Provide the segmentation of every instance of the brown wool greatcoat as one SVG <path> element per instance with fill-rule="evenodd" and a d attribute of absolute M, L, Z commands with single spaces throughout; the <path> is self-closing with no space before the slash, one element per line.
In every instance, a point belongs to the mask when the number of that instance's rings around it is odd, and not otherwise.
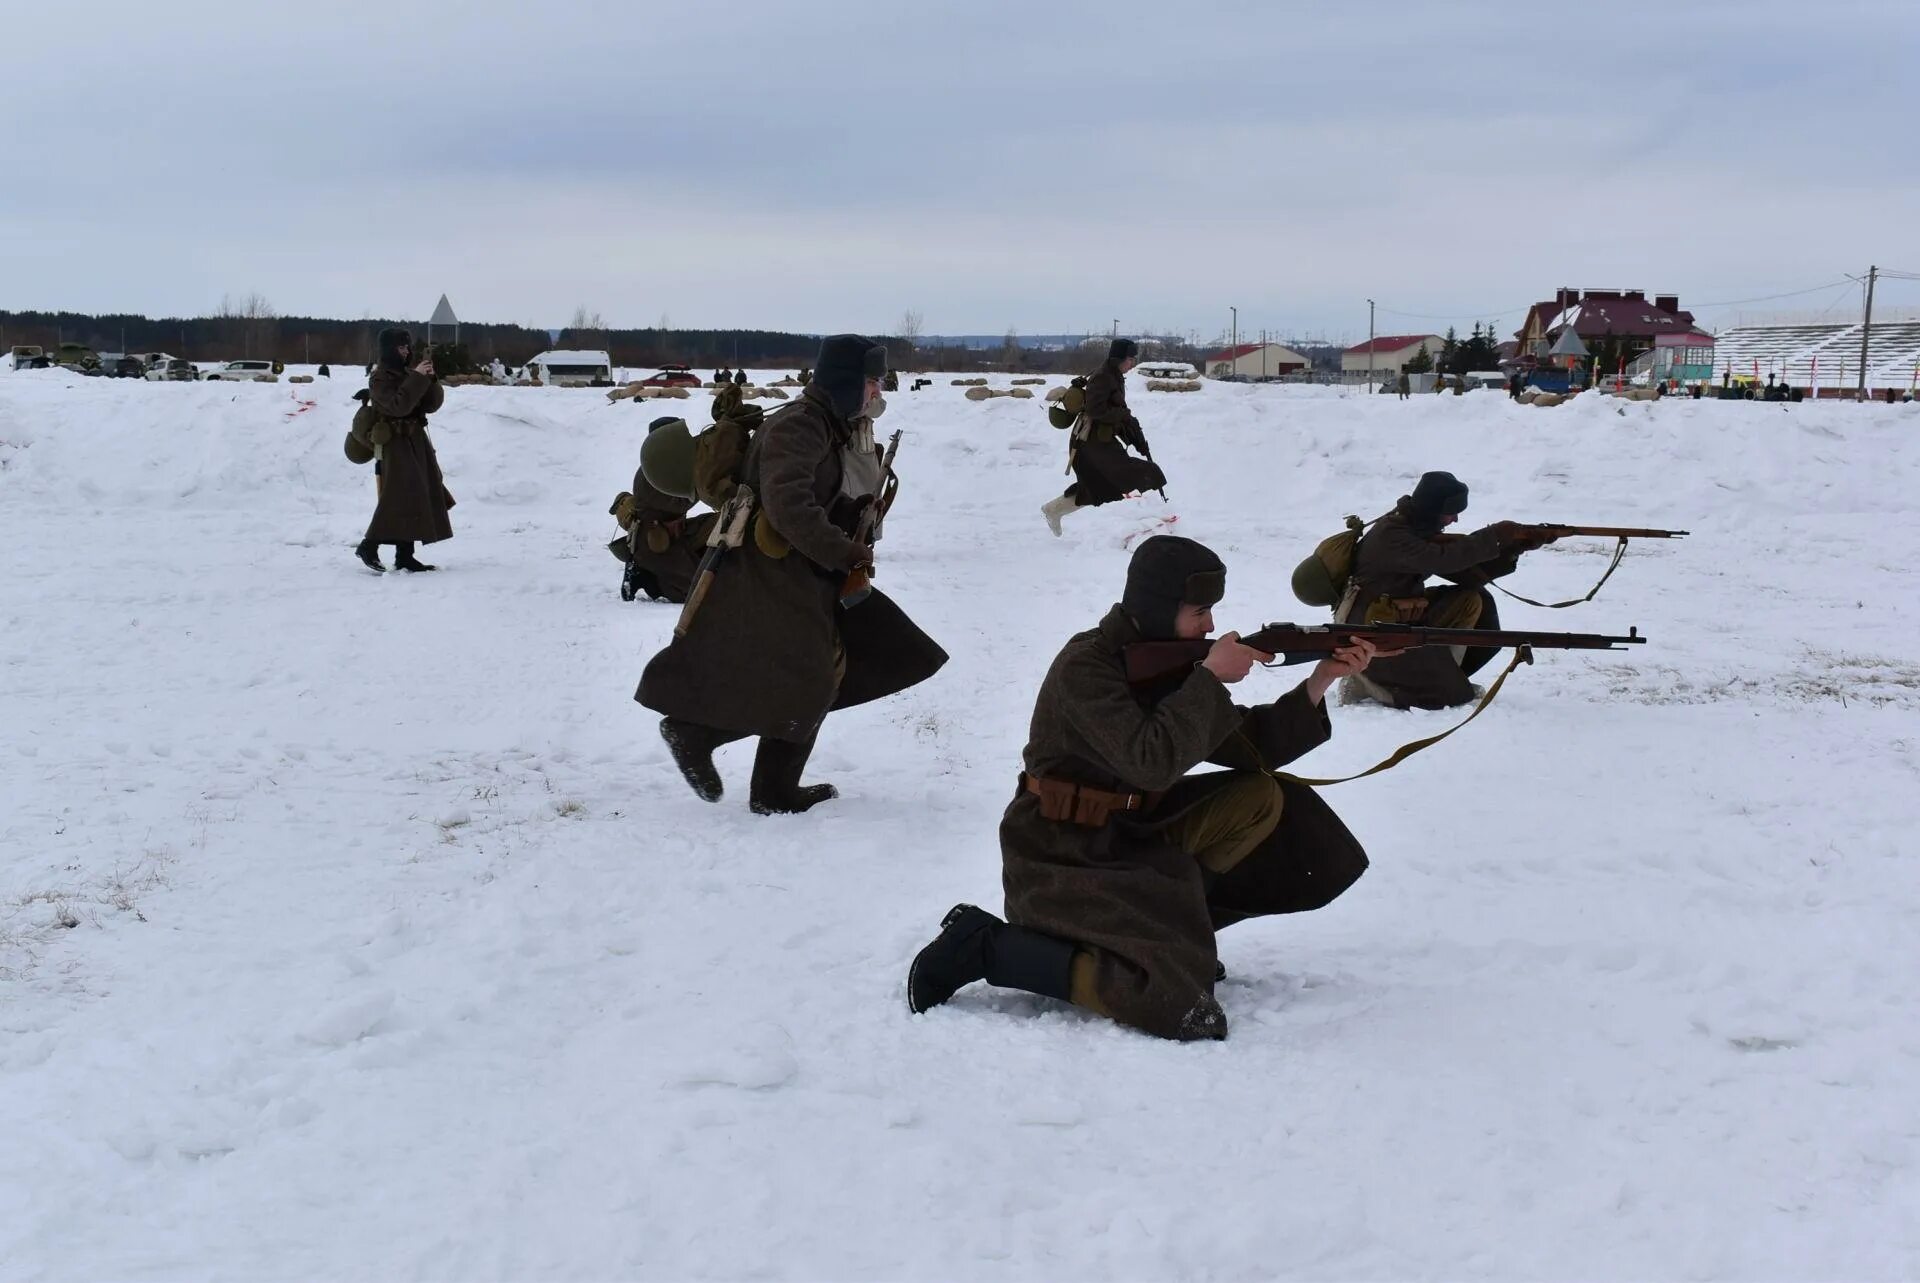
<path fill-rule="evenodd" d="M 454 505 L 443 478 L 427 429 L 427 416 L 441 408 L 445 394 L 437 379 L 395 365 L 379 364 L 370 375 L 368 405 L 391 430 L 391 438 L 381 447 L 379 500 L 364 539 L 371 544 L 432 543 L 451 538 L 452 532 L 448 511 Z"/>
<path fill-rule="evenodd" d="M 1125 377 L 1118 362 L 1109 360 L 1088 378 L 1084 391 L 1085 432 L 1073 445 L 1073 471 L 1076 479 L 1069 491 L 1081 506 L 1093 506 L 1124 498 L 1127 494 L 1161 488 L 1166 480 L 1163 471 L 1150 460 L 1127 453 L 1127 444 L 1144 455 L 1147 445 L 1142 429 L 1125 401 Z"/>
<path fill-rule="evenodd" d="M 1095 953 L 1097 997 L 1113 1018 L 1159 1036 L 1180 1038 L 1196 1005 L 1211 994 L 1216 961 L 1215 930 L 1249 918 L 1319 908 L 1343 892 L 1366 869 L 1366 856 L 1349 831 L 1310 788 L 1282 779 L 1284 809 L 1275 830 L 1227 874 L 1214 877 L 1158 830 L 1239 771 L 1276 769 L 1329 739 L 1327 712 L 1298 687 L 1270 704 L 1250 709 L 1234 705 L 1224 685 L 1198 666 L 1173 689 L 1144 694 L 1126 683 L 1122 648 L 1140 632 L 1117 604 L 1096 628 L 1074 636 L 1056 658 L 1038 693 L 1023 761 L 1028 773 L 1121 792 L 1172 790 L 1159 806 L 1141 816 L 1120 813 L 1099 829 L 1043 818 L 1037 798 L 1020 788 L 1000 825 L 1006 920 L 1079 944 Z M 1233 769 L 1195 776 L 1186 773 L 1204 760 Z"/>
<path fill-rule="evenodd" d="M 668 716 L 742 734 L 800 742 L 813 734 L 827 713 L 889 695 L 928 679 L 948 657 L 891 599 L 877 589 L 852 610 L 837 604 L 845 575 L 869 553 L 848 534 L 854 522 L 838 498 L 849 426 L 818 387 L 810 387 L 801 398 L 768 418 L 757 434 L 742 476 L 759 500 L 755 524 L 764 526 L 723 559 L 706 598 L 684 638 L 676 637 L 648 662 L 635 697 L 643 706 Z"/>
<path fill-rule="evenodd" d="M 1484 585 L 1515 570 L 1518 558 L 1504 551 L 1492 526 L 1462 535 L 1424 536 L 1405 516 L 1406 497 L 1364 535 L 1356 547 L 1346 608 L 1339 622 L 1364 623 L 1368 609 L 1381 597 L 1408 600 L 1459 590 L 1426 588 L 1427 578 L 1438 575 L 1482 596 L 1481 615 L 1475 627 L 1498 628 L 1498 610 Z M 1372 662 L 1365 676 L 1392 696 L 1397 707 L 1431 709 L 1454 707 L 1474 699 L 1467 671 L 1446 647 L 1425 647 Z M 1468 652 L 1479 660 L 1471 666 L 1477 669 L 1493 652 Z"/>

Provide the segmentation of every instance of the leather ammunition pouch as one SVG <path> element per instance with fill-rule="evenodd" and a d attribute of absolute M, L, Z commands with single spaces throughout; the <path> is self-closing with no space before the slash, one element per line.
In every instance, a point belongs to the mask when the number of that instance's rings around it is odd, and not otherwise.
<path fill-rule="evenodd" d="M 1021 787 L 1038 799 L 1042 817 L 1051 821 L 1072 823 L 1087 828 L 1103 828 L 1115 812 L 1137 813 L 1151 810 L 1165 794 L 1157 792 L 1116 792 L 1068 781 L 1035 776 L 1021 772 Z"/>
<path fill-rule="evenodd" d="M 1374 600 L 1369 606 L 1363 622 L 1367 624 L 1388 623 L 1416 623 L 1423 619 L 1430 605 L 1429 599 L 1425 595 L 1408 598 L 1394 598 L 1383 595 Z"/>

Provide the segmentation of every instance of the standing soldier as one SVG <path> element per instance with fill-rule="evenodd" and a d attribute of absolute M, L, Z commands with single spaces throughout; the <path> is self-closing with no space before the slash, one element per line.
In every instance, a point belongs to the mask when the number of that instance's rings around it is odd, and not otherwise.
<path fill-rule="evenodd" d="M 1000 826 L 1007 922 L 965 903 L 950 910 L 936 939 L 916 956 L 908 976 L 909 1008 L 917 1014 L 943 1003 L 964 985 L 980 980 L 1068 1001 L 1152 1034 L 1185 1041 L 1226 1037 L 1227 1021 L 1212 992 L 1219 977 L 1215 932 L 1247 918 L 1318 909 L 1344 892 L 1368 867 L 1360 844 L 1312 789 L 1273 772 L 1331 737 L 1324 696 L 1335 679 L 1365 669 L 1374 651 L 1364 641 L 1323 661 L 1304 682 L 1267 706 L 1237 707 L 1225 689 L 1270 657 L 1224 634 L 1199 665 L 1144 690 L 1128 683 L 1124 652 L 1133 641 L 1206 638 L 1214 628 L 1210 608 L 1224 595 L 1225 567 L 1208 548 L 1185 538 L 1157 536 L 1143 541 L 1130 562 L 1124 595 L 1095 629 L 1073 636 L 1056 658 L 1038 693 L 1019 784 Z M 1203 760 L 1228 769 L 1188 775 Z"/>
<path fill-rule="evenodd" d="M 756 814 L 799 813 L 838 794 L 831 784 L 800 785 L 801 776 L 826 713 L 896 693 L 930 677 L 948 658 L 883 592 L 871 589 L 844 605 L 841 599 L 856 571 L 872 571 L 875 549 L 854 537 L 867 510 L 885 489 L 880 455 L 856 423 L 878 398 L 886 348 L 857 334 L 825 338 L 805 394 L 767 419 L 755 436 L 741 469 L 740 488 L 723 521 L 751 510 L 744 539 L 718 563 L 704 598 L 694 597 L 673 640 L 646 665 L 635 699 L 663 716 L 660 729 L 676 765 L 698 797 L 718 802 L 724 790 L 712 755 L 722 744 L 758 736 L 749 803 Z"/>
<path fill-rule="evenodd" d="M 441 408 L 445 396 L 429 354 L 409 369 L 412 348 L 410 332 L 390 327 L 379 332 L 379 358 L 370 376 L 367 403 L 376 417 L 369 434 L 376 451 L 375 465 L 378 491 L 377 509 L 355 555 L 376 573 L 385 571 L 378 557 L 378 545 L 395 545 L 395 567 L 412 573 L 437 569 L 414 558 L 414 543 L 433 543 L 452 537 L 448 511 L 452 505 L 427 429 L 427 416 Z"/>
<path fill-rule="evenodd" d="M 1519 555 L 1553 541 L 1535 530 L 1510 521 L 1499 522 L 1466 535 L 1442 534 L 1467 507 L 1468 487 L 1449 472 L 1430 472 L 1358 541 L 1346 592 L 1335 613 L 1338 623 L 1403 622 L 1455 628 L 1499 628 L 1497 607 L 1483 585 L 1513 572 Z M 1495 656 L 1492 649 L 1425 647 L 1381 659 L 1347 687 L 1353 694 L 1395 708 L 1445 709 L 1471 702 L 1476 692 L 1469 678 Z M 1454 586 L 1427 588 L 1427 578 L 1437 575 L 1452 581 Z"/>
<path fill-rule="evenodd" d="M 1110 344 L 1105 362 L 1085 383 L 1083 411 L 1072 429 L 1070 462 L 1076 481 L 1060 496 L 1043 505 L 1042 512 L 1053 535 L 1061 535 L 1061 519 L 1080 508 L 1100 505 L 1125 497 L 1130 493 L 1165 487 L 1165 473 L 1152 461 L 1150 448 L 1139 423 L 1126 403 L 1125 376 L 1137 363 L 1138 345 L 1130 339 L 1116 338 Z M 1142 458 L 1129 455 L 1126 446 L 1132 446 Z"/>
<path fill-rule="evenodd" d="M 1398 375 L 1396 387 L 1399 399 L 1404 400 L 1409 399 L 1411 383 L 1409 374 L 1403 369 Z"/>

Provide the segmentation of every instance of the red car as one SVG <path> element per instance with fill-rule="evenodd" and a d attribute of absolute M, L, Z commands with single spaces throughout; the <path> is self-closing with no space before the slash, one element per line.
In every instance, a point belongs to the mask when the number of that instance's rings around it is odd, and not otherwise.
<path fill-rule="evenodd" d="M 662 367 L 659 372 L 641 382 L 642 387 L 701 387 L 701 381 L 687 366 L 670 364 Z"/>

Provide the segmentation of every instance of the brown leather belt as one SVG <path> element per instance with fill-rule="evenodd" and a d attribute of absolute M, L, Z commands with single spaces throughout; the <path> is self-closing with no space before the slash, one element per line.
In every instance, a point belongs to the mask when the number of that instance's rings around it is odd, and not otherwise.
<path fill-rule="evenodd" d="M 1103 827 L 1115 812 L 1137 812 L 1151 809 L 1165 794 L 1157 792 L 1117 792 L 1064 780 L 1051 779 L 1021 772 L 1021 788 L 1038 798 L 1043 818 L 1093 828 Z"/>

